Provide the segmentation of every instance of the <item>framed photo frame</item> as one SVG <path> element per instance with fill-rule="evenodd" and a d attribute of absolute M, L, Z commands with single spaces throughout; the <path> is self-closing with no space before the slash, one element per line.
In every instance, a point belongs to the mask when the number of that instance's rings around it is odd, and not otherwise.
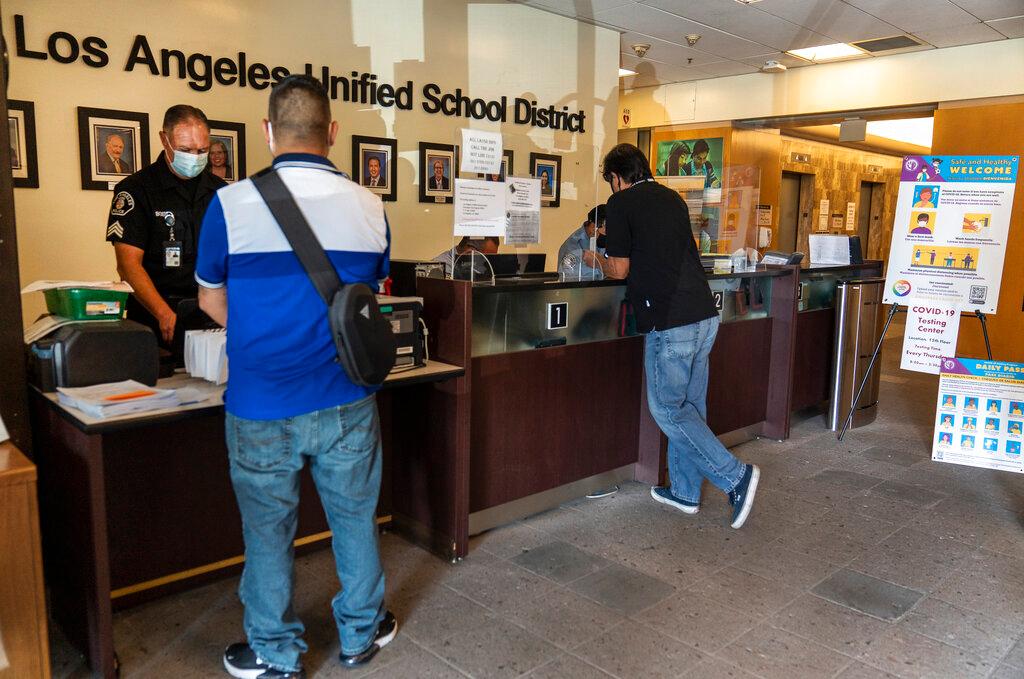
<path fill-rule="evenodd" d="M 35 125 L 34 114 L 34 103 L 29 101 L 8 100 L 8 119 L 13 187 L 18 188 L 39 188 Z"/>
<path fill-rule="evenodd" d="M 428 142 L 419 142 L 419 203 L 452 203 L 454 198 L 455 180 L 458 176 L 459 160 L 459 146 L 432 143 Z"/>
<path fill-rule="evenodd" d="M 210 120 L 210 147 L 208 167 L 211 173 L 231 183 L 247 177 L 245 148 L 246 140 L 244 123 Z"/>
<path fill-rule="evenodd" d="M 514 155 L 512 150 L 504 148 L 502 158 L 502 165 L 499 175 L 480 174 L 478 178 L 489 181 L 499 181 L 504 182 L 507 177 L 514 176 Z"/>
<path fill-rule="evenodd" d="M 543 207 L 560 207 L 560 193 L 562 157 L 558 155 L 530 153 L 530 175 L 541 180 L 541 203 Z"/>
<path fill-rule="evenodd" d="M 352 140 L 352 173 L 353 181 L 381 196 L 382 200 L 394 202 L 397 198 L 397 140 L 386 138 L 353 135 Z"/>
<path fill-rule="evenodd" d="M 87 190 L 112 190 L 117 183 L 150 163 L 150 146 L 148 114 L 144 113 L 84 107 L 78 107 L 78 123 L 82 189 Z"/>

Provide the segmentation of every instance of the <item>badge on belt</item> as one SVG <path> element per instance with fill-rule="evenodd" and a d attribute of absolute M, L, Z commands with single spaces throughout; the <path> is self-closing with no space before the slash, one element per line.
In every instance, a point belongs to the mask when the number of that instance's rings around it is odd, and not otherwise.
<path fill-rule="evenodd" d="M 156 216 L 162 216 L 165 224 L 169 229 L 169 240 L 162 243 L 164 258 L 164 268 L 179 268 L 181 265 L 182 247 L 182 243 L 175 238 L 175 218 L 173 212 L 167 211 L 162 212 L 156 212 Z"/>

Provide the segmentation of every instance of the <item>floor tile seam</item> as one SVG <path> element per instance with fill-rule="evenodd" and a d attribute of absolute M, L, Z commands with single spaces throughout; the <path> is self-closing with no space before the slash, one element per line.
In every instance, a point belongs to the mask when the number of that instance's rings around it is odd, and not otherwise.
<path fill-rule="evenodd" d="M 909 609 L 900 617 L 893 620 L 887 620 L 872 614 L 853 607 L 845 603 L 831 599 L 815 592 L 809 591 L 808 593 L 824 601 L 884 623 L 894 626 L 904 618 L 906 614 L 913 610 L 917 603 Z M 926 594 L 919 599 L 918 603 L 929 596 Z"/>
<path fill-rule="evenodd" d="M 472 675 L 460 667 L 441 656 L 428 646 L 410 637 L 410 642 L 418 648 L 428 654 L 432 656 L 468 679 L 473 679 Z M 370 672 L 367 676 L 379 673 L 388 668 L 391 665 L 384 665 Z M 400 658 L 394 662 L 400 662 Z"/>
<path fill-rule="evenodd" d="M 772 584 L 779 585 L 799 590 L 803 593 L 810 594 L 812 589 L 831 577 L 840 570 L 846 567 L 845 565 L 839 565 L 824 576 L 807 587 L 800 587 L 780 580 L 776 580 L 752 571 L 744 569 L 742 566 L 735 566 L 739 569 L 751 574 L 759 576 L 766 579 Z M 826 564 L 831 566 L 835 564 L 826 560 L 821 560 Z M 797 552 L 793 553 L 803 556 L 809 556 Z"/>
<path fill-rule="evenodd" d="M 928 595 L 941 602 L 960 609 L 979 615 L 992 617 L 990 611 L 980 610 L 971 607 L 962 603 L 955 602 L 943 597 L 943 595 L 937 590 Z M 1001 617 L 995 617 L 996 620 L 1000 622 L 1010 622 L 1009 619 Z"/>
<path fill-rule="evenodd" d="M 766 622 L 770 627 L 787 633 L 849 658 L 854 661 L 859 661 L 860 655 L 860 651 L 855 655 L 842 649 L 834 648 L 798 632 L 786 628 L 774 623 L 770 619 Z M 834 604 L 888 625 L 891 628 L 895 627 L 895 624 L 856 610 L 826 599 L 830 603 Z M 877 639 L 889 632 L 889 628 L 881 631 L 869 638 L 869 645 L 874 643 Z"/>
<path fill-rule="evenodd" d="M 842 652 L 835 650 L 816 641 L 777 626 L 766 620 L 765 623 L 771 628 L 791 635 L 827 651 L 836 653 L 848 659 L 852 662 L 857 662 L 858 658 Z M 742 634 L 733 639 L 727 644 L 709 655 L 725 662 L 730 665 L 736 666 L 748 673 L 759 677 L 763 676 L 737 664 L 731 660 L 718 654 L 737 643 L 742 637 L 751 632 L 754 628 L 747 630 Z M 841 672 L 852 663 L 848 662 L 838 671 Z"/>
<path fill-rule="evenodd" d="M 915 629 L 913 630 L 907 630 L 934 641 L 986 660 L 988 659 L 977 651 L 947 640 L 941 639 L 925 631 Z M 994 662 L 996 666 L 1000 665 L 1013 649 L 1015 639 L 1006 650 Z"/>
<path fill-rule="evenodd" d="M 573 650 L 564 650 L 563 655 L 573 658 L 583 663 L 589 667 L 594 669 L 604 675 L 606 675 L 615 679 L 629 679 L 627 678 L 621 678 L 609 670 L 601 667 L 576 654 Z M 532 672 L 542 668 L 547 665 L 556 662 L 559 658 L 556 657 L 544 665 L 531 671 Z M 593 639 L 589 639 L 586 643 L 593 641 Z"/>
<path fill-rule="evenodd" d="M 975 657 L 983 662 L 987 660 L 976 653 L 962 649 L 940 640 L 938 640 L 914 630 L 898 628 L 894 623 L 893 627 L 898 631 L 902 631 L 905 634 L 919 636 L 950 649 L 955 652 L 963 652 Z M 867 664 L 872 667 L 888 673 L 893 674 L 891 670 L 885 668 L 871 662 L 862 655 L 870 649 L 865 649 L 857 659 L 860 662 Z M 904 676 L 897 672 L 897 676 Z M 994 665 L 998 668 L 998 662 Z"/>

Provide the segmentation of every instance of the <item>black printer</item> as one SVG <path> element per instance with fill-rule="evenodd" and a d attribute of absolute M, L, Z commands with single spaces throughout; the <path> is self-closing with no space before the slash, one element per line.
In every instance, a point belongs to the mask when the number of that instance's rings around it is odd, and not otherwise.
<path fill-rule="evenodd" d="M 159 369 L 159 351 L 156 337 L 150 328 L 130 320 L 114 321 L 82 321 L 63 326 L 31 344 L 28 349 L 29 379 L 44 392 L 53 392 L 58 387 L 81 387 L 132 379 L 152 387 L 157 382 Z"/>

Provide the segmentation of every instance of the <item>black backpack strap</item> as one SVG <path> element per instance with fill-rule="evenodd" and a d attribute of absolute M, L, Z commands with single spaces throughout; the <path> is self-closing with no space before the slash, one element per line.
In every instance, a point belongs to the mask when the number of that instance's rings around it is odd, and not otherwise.
<path fill-rule="evenodd" d="M 263 170 L 250 178 L 267 205 L 320 296 L 328 307 L 343 284 L 327 255 L 290 192 L 277 172 L 271 167 Z"/>

